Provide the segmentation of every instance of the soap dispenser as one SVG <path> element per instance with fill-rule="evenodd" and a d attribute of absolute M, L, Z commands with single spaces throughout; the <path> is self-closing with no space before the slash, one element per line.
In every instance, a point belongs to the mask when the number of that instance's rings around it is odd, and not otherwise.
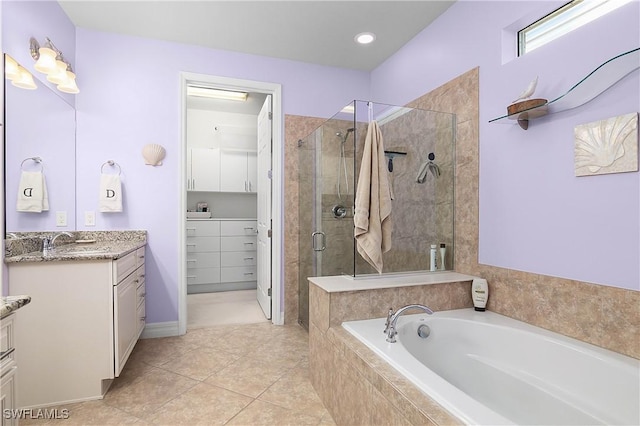
<path fill-rule="evenodd" d="M 488 299 L 489 293 L 488 285 L 486 279 L 475 278 L 472 282 L 472 297 L 475 311 L 486 311 L 486 304 Z"/>

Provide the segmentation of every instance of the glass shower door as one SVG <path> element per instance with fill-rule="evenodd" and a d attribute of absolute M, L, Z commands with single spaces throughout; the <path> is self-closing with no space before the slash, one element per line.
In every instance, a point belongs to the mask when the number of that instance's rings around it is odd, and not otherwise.
<path fill-rule="evenodd" d="M 307 328 L 309 319 L 308 290 L 308 277 L 354 274 L 353 205 L 354 183 L 354 149 L 355 131 L 352 126 L 352 121 L 335 118 L 326 122 L 307 137 L 298 142 L 299 178 L 299 202 L 298 206 L 299 222 L 299 283 L 298 302 L 300 324 Z"/>

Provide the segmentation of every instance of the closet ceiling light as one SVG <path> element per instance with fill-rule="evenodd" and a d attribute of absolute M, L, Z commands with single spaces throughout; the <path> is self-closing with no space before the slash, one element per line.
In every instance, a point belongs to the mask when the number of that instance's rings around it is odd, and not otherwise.
<path fill-rule="evenodd" d="M 213 98 L 218 99 L 229 100 L 242 101 L 246 101 L 249 93 L 243 92 L 232 91 L 203 87 L 187 86 L 187 95 L 191 96 Z"/>
<path fill-rule="evenodd" d="M 376 38 L 375 34 L 374 34 L 370 32 L 364 32 L 356 35 L 354 39 L 357 43 L 362 44 L 368 44 L 373 42 Z"/>

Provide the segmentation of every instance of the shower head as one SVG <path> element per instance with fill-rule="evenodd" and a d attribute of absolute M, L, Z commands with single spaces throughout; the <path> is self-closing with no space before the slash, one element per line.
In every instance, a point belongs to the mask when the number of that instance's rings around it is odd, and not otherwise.
<path fill-rule="evenodd" d="M 343 144 L 345 143 L 350 133 L 354 132 L 357 129 L 353 128 L 348 128 L 341 142 Z M 337 131 L 336 136 L 341 137 L 342 137 L 342 133 Z"/>

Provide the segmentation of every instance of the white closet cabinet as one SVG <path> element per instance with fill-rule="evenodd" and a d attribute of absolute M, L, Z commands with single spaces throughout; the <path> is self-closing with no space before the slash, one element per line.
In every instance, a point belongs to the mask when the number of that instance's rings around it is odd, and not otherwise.
<path fill-rule="evenodd" d="M 253 193 L 257 192 L 257 152 L 245 151 L 221 150 L 220 155 L 220 191 L 225 192 L 248 192 Z"/>
<path fill-rule="evenodd" d="M 187 190 L 192 191 L 220 191 L 220 149 L 194 148 L 189 149 L 188 162 Z"/>
<path fill-rule="evenodd" d="M 221 282 L 247 282 L 253 288 L 257 281 L 257 222 L 253 220 L 231 220 L 221 222 Z"/>
<path fill-rule="evenodd" d="M 220 222 L 213 220 L 188 220 L 186 228 L 187 273 L 187 293 L 191 294 L 208 291 L 212 291 L 210 286 L 220 283 Z"/>
<path fill-rule="evenodd" d="M 17 406 L 22 408 L 64 404 L 103 397 L 114 378 L 119 375 L 144 328 L 145 320 L 145 248 L 141 247 L 116 260 L 106 259 L 10 263 L 8 269 L 10 294 L 28 294 L 33 298 L 27 309 L 20 310 L 20 320 L 15 323 L 15 339 L 19 351 L 20 373 L 17 377 Z"/>

